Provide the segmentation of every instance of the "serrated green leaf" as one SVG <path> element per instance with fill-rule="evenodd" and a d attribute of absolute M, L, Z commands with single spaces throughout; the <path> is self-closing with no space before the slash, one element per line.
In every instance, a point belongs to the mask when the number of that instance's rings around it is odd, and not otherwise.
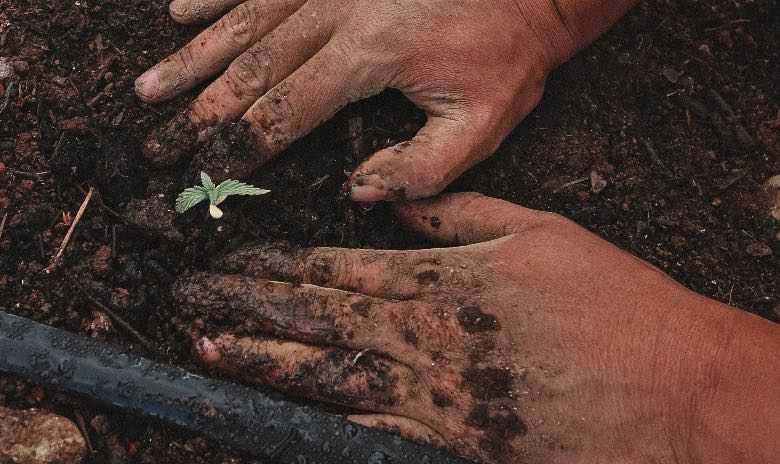
<path fill-rule="evenodd" d="M 178 195 L 176 202 L 176 211 L 179 213 L 183 213 L 199 203 L 208 199 L 209 198 L 205 188 L 201 186 L 194 186 L 186 189 Z"/>
<path fill-rule="evenodd" d="M 207 190 L 212 190 L 216 187 L 214 183 L 208 174 L 203 171 L 201 171 L 201 180 L 203 187 Z"/>
<path fill-rule="evenodd" d="M 212 200 L 213 204 L 218 205 L 230 196 L 236 195 L 249 196 L 255 196 L 270 193 L 270 190 L 264 190 L 236 180 L 226 180 L 219 184 L 214 190 L 215 194 Z"/>

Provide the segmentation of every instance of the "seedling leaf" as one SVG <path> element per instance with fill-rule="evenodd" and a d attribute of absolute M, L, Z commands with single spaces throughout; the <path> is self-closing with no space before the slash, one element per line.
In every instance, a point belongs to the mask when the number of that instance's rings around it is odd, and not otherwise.
<path fill-rule="evenodd" d="M 270 193 L 270 190 L 264 190 L 236 180 L 225 180 L 216 187 L 215 192 L 215 197 L 213 200 L 213 204 L 218 205 L 222 203 L 227 197 L 235 195 L 248 196 L 255 196 Z"/>
<path fill-rule="evenodd" d="M 201 186 L 197 186 L 188 188 L 181 192 L 176 201 L 176 211 L 179 213 L 183 213 L 190 209 L 201 202 L 207 200 L 209 196 L 205 188 Z"/>
<path fill-rule="evenodd" d="M 210 176 L 206 172 L 201 172 L 201 186 L 196 186 L 185 189 L 177 198 L 176 203 L 176 212 L 183 213 L 203 201 L 210 200 L 209 213 L 214 219 L 218 219 L 222 217 L 223 213 L 217 206 L 230 196 L 236 195 L 249 196 L 268 194 L 271 190 L 264 190 L 236 180 L 225 180 L 216 187 Z"/>
<path fill-rule="evenodd" d="M 207 190 L 213 190 L 215 187 L 215 185 L 210 177 L 206 172 L 202 171 L 201 172 L 201 181 L 203 186 Z"/>

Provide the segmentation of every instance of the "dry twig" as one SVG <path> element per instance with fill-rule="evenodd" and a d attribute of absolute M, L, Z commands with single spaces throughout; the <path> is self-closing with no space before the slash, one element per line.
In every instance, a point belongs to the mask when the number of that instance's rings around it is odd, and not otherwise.
<path fill-rule="evenodd" d="M 5 212 L 1 221 L 0 222 L 0 239 L 2 239 L 5 227 L 8 214 L 9 213 Z"/>
<path fill-rule="evenodd" d="M 155 345 L 134 328 L 132 325 L 106 304 L 103 303 L 89 292 L 79 281 L 72 276 L 68 275 L 68 279 L 82 294 L 86 298 L 95 305 L 102 311 L 108 315 L 111 319 L 125 330 L 132 336 L 146 349 L 151 352 L 155 352 Z"/>
<path fill-rule="evenodd" d="M 76 215 L 57 252 L 53 258 L 49 266 L 45 269 L 45 273 L 49 273 L 57 267 L 61 261 L 64 252 L 71 238 L 76 226 L 80 221 L 87 207 L 94 192 L 94 188 L 91 186 Z"/>

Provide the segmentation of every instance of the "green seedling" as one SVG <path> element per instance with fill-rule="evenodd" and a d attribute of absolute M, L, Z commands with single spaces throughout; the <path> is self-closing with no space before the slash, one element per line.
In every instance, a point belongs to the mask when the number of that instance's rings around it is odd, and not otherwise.
<path fill-rule="evenodd" d="M 229 179 L 222 182 L 216 186 L 209 175 L 201 171 L 201 185 L 196 186 L 185 189 L 178 197 L 176 201 L 176 212 L 183 213 L 205 200 L 209 200 L 209 213 L 212 218 L 219 219 L 223 216 L 223 211 L 217 206 L 230 196 L 238 195 L 247 196 L 256 196 L 270 193 L 270 190 L 264 190 L 236 180 Z"/>

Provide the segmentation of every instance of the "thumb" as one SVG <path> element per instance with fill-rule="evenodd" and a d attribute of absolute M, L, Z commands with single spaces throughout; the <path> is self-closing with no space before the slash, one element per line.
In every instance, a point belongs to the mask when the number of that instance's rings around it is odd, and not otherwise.
<path fill-rule="evenodd" d="M 359 202 L 398 201 L 430 197 L 442 191 L 450 183 L 471 167 L 489 156 L 497 147 L 503 134 L 491 134 L 496 126 L 490 118 L 475 112 L 470 112 L 465 115 L 429 116 L 429 121 L 412 140 L 379 151 L 357 168 L 350 179 L 352 199 Z"/>
<path fill-rule="evenodd" d="M 476 193 L 454 193 L 431 199 L 400 204 L 397 209 L 397 213 L 403 224 L 408 228 L 434 240 L 460 244 L 470 244 L 492 240 L 531 229 L 554 217 L 554 214 L 525 208 L 509 202 L 489 197 Z"/>

